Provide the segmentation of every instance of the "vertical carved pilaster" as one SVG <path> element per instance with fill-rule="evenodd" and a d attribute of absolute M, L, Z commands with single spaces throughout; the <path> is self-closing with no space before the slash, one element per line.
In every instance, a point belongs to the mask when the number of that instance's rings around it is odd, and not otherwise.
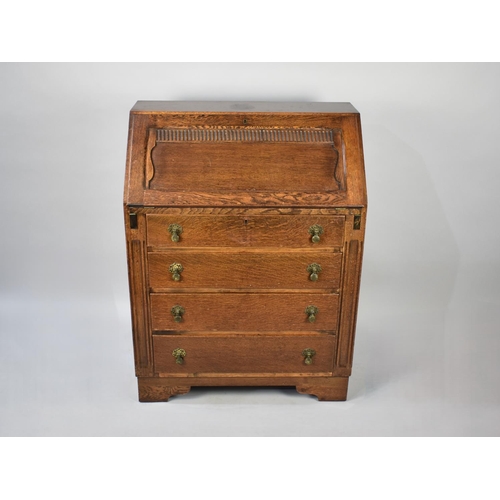
<path fill-rule="evenodd" d="M 153 364 L 152 345 L 149 325 L 147 281 L 145 264 L 146 260 L 146 250 L 144 238 L 141 238 L 144 228 L 144 214 L 139 214 L 138 219 L 139 228 L 134 230 L 128 229 L 129 279 L 129 283 L 131 300 L 132 328 L 134 340 L 134 352 L 136 371 L 137 376 L 147 376 L 153 374 Z"/>
<path fill-rule="evenodd" d="M 344 274 L 342 288 L 342 297 L 341 312 L 337 358 L 337 367 L 352 369 L 352 364 L 355 332 L 360 280 L 361 263 L 363 250 L 363 236 L 364 232 L 360 229 L 354 229 L 354 219 L 351 215 L 346 218 L 346 225 L 349 228 L 344 249 Z"/>

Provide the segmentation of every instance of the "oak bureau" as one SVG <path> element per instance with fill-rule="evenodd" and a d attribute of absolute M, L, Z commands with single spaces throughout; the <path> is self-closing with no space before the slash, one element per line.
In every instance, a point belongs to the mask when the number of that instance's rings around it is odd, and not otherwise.
<path fill-rule="evenodd" d="M 350 103 L 325 103 L 137 101 L 130 114 L 124 204 L 135 363 L 140 402 L 167 401 L 171 396 L 186 393 L 194 386 L 294 386 L 299 393 L 316 395 L 319 400 L 345 400 L 351 372 L 367 206 L 360 115 Z"/>

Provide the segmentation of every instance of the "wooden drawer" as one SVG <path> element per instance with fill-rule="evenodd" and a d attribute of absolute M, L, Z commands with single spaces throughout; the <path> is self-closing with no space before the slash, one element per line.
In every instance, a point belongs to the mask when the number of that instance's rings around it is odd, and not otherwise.
<path fill-rule="evenodd" d="M 292 336 L 238 335 L 216 335 L 198 335 L 180 336 L 158 335 L 153 336 L 154 360 L 155 372 L 163 374 L 181 374 L 238 373 L 295 373 L 299 374 L 316 373 L 331 373 L 334 365 L 335 336 L 326 334 L 296 335 Z M 177 363 L 172 351 L 179 348 L 186 352 L 182 365 Z M 311 357 L 312 364 L 306 364 L 305 349 L 313 349 L 316 353 Z"/>
<path fill-rule="evenodd" d="M 254 294 L 236 293 L 166 293 L 164 294 L 151 294 L 152 327 L 154 331 L 235 331 L 239 332 L 282 331 L 336 331 L 337 327 L 339 297 L 335 294 L 313 293 L 315 294 L 295 293 L 284 294 L 276 293 L 258 293 Z M 318 309 L 311 323 L 305 309 L 311 305 Z M 173 306 L 182 306 L 183 312 L 176 311 L 178 323 L 172 312 Z M 311 315 L 315 312 L 310 310 Z"/>
<path fill-rule="evenodd" d="M 290 215 L 254 216 L 249 215 L 231 216 L 188 216 L 147 214 L 147 240 L 149 248 L 164 247 L 180 248 L 205 246 L 212 247 L 250 246 L 263 247 L 297 247 L 312 248 L 343 247 L 345 216 Z M 178 225 L 183 229 L 177 242 L 172 241 L 172 233 L 169 232 L 169 227 Z M 319 236 L 319 241 L 314 243 L 309 228 L 319 225 L 322 232 Z"/>
<path fill-rule="evenodd" d="M 342 254 L 338 252 L 270 252 L 244 251 L 235 249 L 230 251 L 203 251 L 189 250 L 149 253 L 149 284 L 153 291 L 174 288 L 263 289 L 325 289 L 338 290 L 340 281 Z M 317 281 L 312 281 L 307 267 L 312 264 L 319 264 L 322 270 Z M 170 266 L 175 263 L 182 265 L 179 281 L 174 281 Z"/>

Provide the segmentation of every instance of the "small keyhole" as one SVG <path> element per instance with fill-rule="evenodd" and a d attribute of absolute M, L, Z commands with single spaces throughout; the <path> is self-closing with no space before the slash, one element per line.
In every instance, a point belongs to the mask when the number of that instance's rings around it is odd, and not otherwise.
<path fill-rule="evenodd" d="M 248 224 L 248 220 L 246 218 L 244 221 L 245 226 L 246 225 Z"/>
<path fill-rule="evenodd" d="M 247 124 L 248 122 L 248 120 L 247 119 L 243 119 L 243 124 Z"/>

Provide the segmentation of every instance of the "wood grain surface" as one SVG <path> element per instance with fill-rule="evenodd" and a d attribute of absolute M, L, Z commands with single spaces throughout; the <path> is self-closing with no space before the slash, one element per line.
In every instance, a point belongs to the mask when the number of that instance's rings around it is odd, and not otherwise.
<path fill-rule="evenodd" d="M 332 144 L 324 143 L 208 142 L 174 142 L 170 143 L 157 143 L 151 153 L 154 175 L 149 185 L 151 189 L 166 191 L 192 191 L 196 192 L 245 191 L 273 192 L 277 191 L 330 192 L 339 190 L 339 183 L 336 179 L 336 171 L 339 160 L 339 154 Z"/>
<path fill-rule="evenodd" d="M 324 251 L 308 252 L 266 252 L 235 249 L 227 249 L 223 251 L 214 251 L 192 250 L 149 253 L 149 283 L 153 292 L 168 288 L 211 288 L 236 289 L 240 288 L 277 289 L 283 288 L 314 289 L 328 289 L 335 290 L 339 288 L 342 254 Z M 322 270 L 317 281 L 310 281 L 307 266 L 313 263 L 321 264 Z M 172 263 L 180 263 L 183 267 L 180 281 L 173 281 L 169 268 Z"/>
<path fill-rule="evenodd" d="M 351 106 L 343 107 L 347 112 L 327 113 L 327 109 L 335 109 L 336 105 L 324 107 L 325 112 L 314 111 L 306 112 L 307 106 L 298 106 L 305 112 L 293 112 L 293 105 L 289 113 L 281 111 L 272 112 L 258 111 L 244 111 L 231 113 L 217 112 L 171 112 L 136 110 L 131 112 L 129 142 L 124 199 L 126 204 L 156 206 L 210 206 L 249 205 L 265 207 L 269 205 L 290 206 L 366 206 L 366 194 L 359 113 Z M 238 188 L 238 183 L 232 185 L 230 180 L 219 192 L 210 190 L 209 185 L 219 185 L 213 176 L 200 190 L 189 190 L 182 186 L 181 178 L 174 179 L 170 186 L 160 181 L 160 189 L 154 189 L 155 176 L 146 165 L 149 157 L 154 165 L 155 149 L 163 144 L 157 144 L 152 150 L 148 148 L 148 130 L 181 127 L 222 127 L 306 128 L 341 129 L 342 141 L 340 146 L 334 141 L 335 148 L 339 153 L 339 169 L 337 177 L 341 185 L 341 190 L 327 191 L 336 178 L 334 173 L 330 178 L 330 182 L 324 185 L 309 174 L 317 169 L 311 161 L 305 164 L 300 182 L 304 189 L 289 190 L 286 169 L 281 169 L 283 176 L 271 190 L 262 191 L 246 183 L 233 192 L 231 186 Z M 265 175 L 273 179 L 273 164 L 268 164 L 270 172 Z M 231 169 L 231 157 L 228 156 L 226 168 Z M 290 143 L 276 144 L 287 147 Z M 194 176 L 201 176 L 199 172 L 193 172 Z M 325 144 L 317 144 L 321 149 Z M 250 171 L 248 179 L 254 175 Z"/>
<path fill-rule="evenodd" d="M 145 402 L 154 402 L 167 401 L 173 396 L 185 394 L 193 387 L 222 386 L 272 386 L 276 387 L 295 386 L 299 393 L 315 396 L 321 401 L 345 401 L 347 397 L 348 383 L 348 376 L 333 376 L 316 372 L 307 374 L 283 374 L 279 373 L 269 374 L 250 374 L 246 375 L 222 374 L 213 374 L 205 376 L 191 374 L 174 374 L 166 375 L 162 374 L 158 377 L 138 377 L 139 400 Z M 207 393 L 211 388 L 207 388 Z"/>
<path fill-rule="evenodd" d="M 282 113 L 286 116 L 298 113 L 320 113 L 330 115 L 336 115 L 358 113 L 356 109 L 351 103 L 345 102 L 278 102 L 256 101 L 164 101 L 142 100 L 136 103 L 132 109 L 132 113 L 145 113 L 149 115 L 159 113 L 163 114 L 172 113 L 177 114 L 181 112 L 184 116 L 190 113 L 195 113 L 214 114 L 218 115 L 235 113 L 239 115 L 243 112 L 256 113 Z"/>
<path fill-rule="evenodd" d="M 153 339 L 155 366 L 155 371 L 163 374 L 214 373 L 297 373 L 332 372 L 335 346 L 335 335 L 269 336 L 250 335 L 246 336 L 238 335 L 234 336 L 214 334 L 215 335 L 163 336 L 155 335 Z M 178 348 L 184 349 L 186 353 L 183 364 L 177 364 L 172 352 Z M 316 351 L 311 365 L 305 364 L 305 358 L 302 353 L 307 347 Z"/>
<path fill-rule="evenodd" d="M 336 331 L 338 322 L 338 307 L 339 297 L 335 294 L 320 294 L 294 293 L 290 294 L 270 293 L 255 293 L 251 294 L 241 293 L 169 293 L 165 294 L 151 294 L 150 299 L 151 305 L 152 327 L 154 331 L 175 332 L 204 331 L 262 332 L 291 331 Z M 175 321 L 170 309 L 177 305 L 182 306 L 185 311 L 180 322 Z M 309 323 L 306 307 L 312 305 L 318 308 L 315 321 Z"/>
<path fill-rule="evenodd" d="M 203 216 L 161 215 L 147 214 L 147 235 L 148 247 L 152 248 L 169 247 L 175 248 L 192 247 L 219 247 L 244 246 L 267 247 L 300 247 L 312 249 L 335 247 L 343 248 L 345 216 L 305 215 L 277 215 Z M 323 232 L 318 243 L 313 243 L 308 228 L 317 224 L 323 228 Z M 181 224 L 182 232 L 178 242 L 173 242 L 168 229 L 171 224 Z"/>
<path fill-rule="evenodd" d="M 295 207 L 311 206 L 322 207 L 329 207 L 336 205 L 344 207 L 357 206 L 351 205 L 346 193 L 342 191 L 330 192 L 274 192 L 243 191 L 237 192 L 222 191 L 218 192 L 212 192 L 194 191 L 190 192 L 180 191 L 166 191 L 150 189 L 145 191 L 141 199 L 141 205 L 149 206 L 168 207 L 182 206 L 191 207 L 205 207 L 209 206 L 222 207 Z"/>

